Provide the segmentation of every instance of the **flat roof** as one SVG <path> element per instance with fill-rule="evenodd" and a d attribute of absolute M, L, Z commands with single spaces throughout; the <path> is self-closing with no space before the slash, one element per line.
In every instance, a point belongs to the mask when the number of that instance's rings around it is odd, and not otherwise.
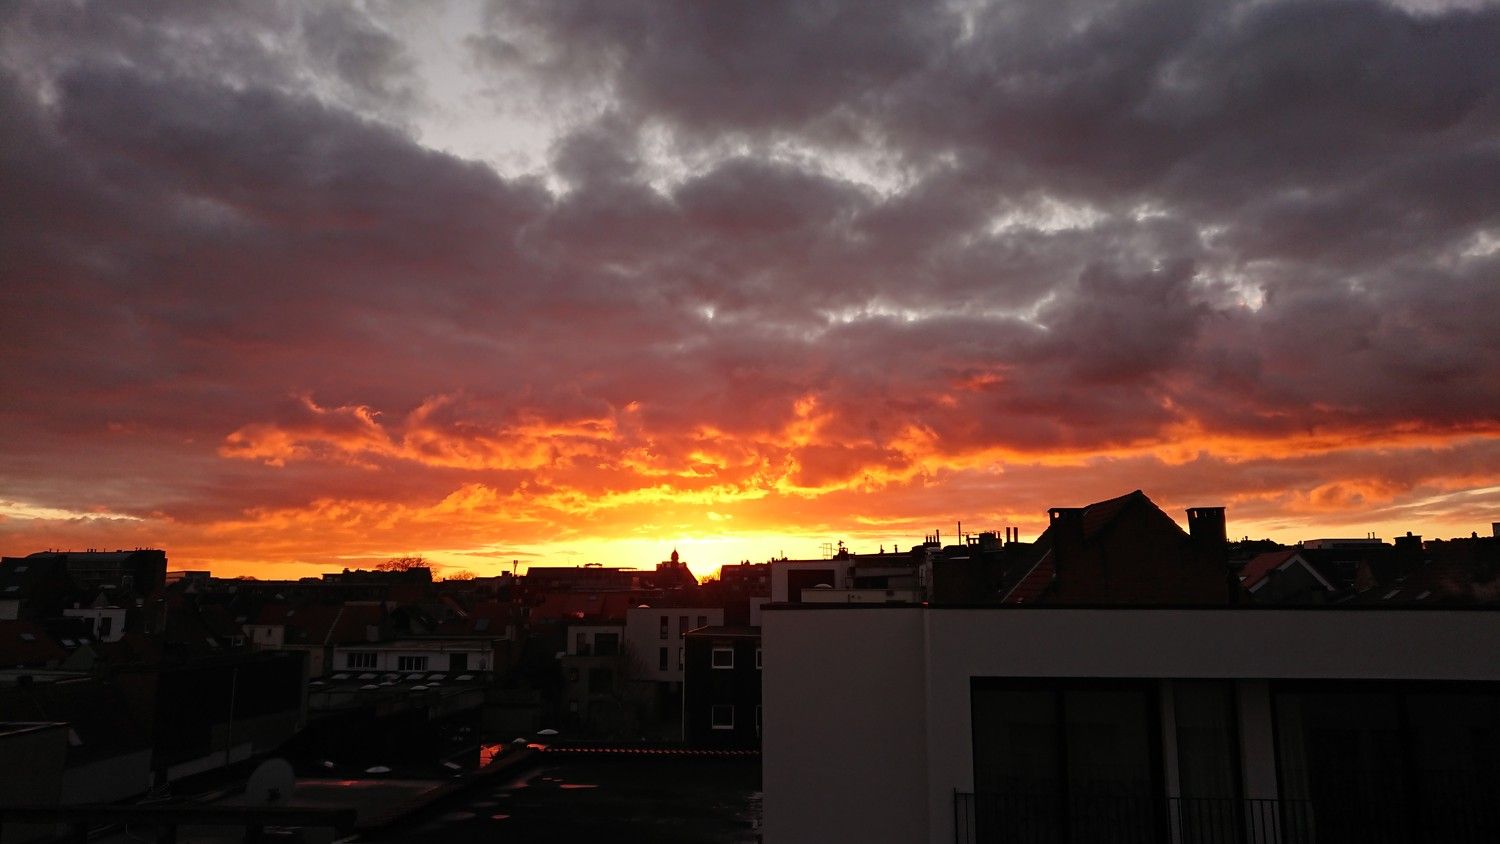
<path fill-rule="evenodd" d="M 0 721 L 0 738 L 44 731 L 50 729 L 65 728 L 69 725 L 65 722 L 36 722 L 14 721 L 6 722 Z"/>
<path fill-rule="evenodd" d="M 1176 604 L 1071 604 L 922 603 L 900 602 L 865 603 L 827 602 L 765 603 L 761 608 L 766 611 L 883 610 L 987 610 L 999 612 L 1039 612 L 1081 610 L 1144 611 L 1291 612 L 1361 612 L 1374 611 L 1397 612 L 1500 612 L 1500 603 L 1383 603 L 1354 602 L 1327 604 L 1286 604 L 1250 603 L 1232 605 Z"/>

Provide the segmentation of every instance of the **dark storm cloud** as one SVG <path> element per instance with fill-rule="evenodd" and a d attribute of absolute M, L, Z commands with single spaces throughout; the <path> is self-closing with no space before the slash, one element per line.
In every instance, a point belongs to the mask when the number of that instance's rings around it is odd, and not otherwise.
<path fill-rule="evenodd" d="M 529 83 L 579 119 L 558 130 L 538 174 L 513 177 L 415 141 L 429 92 L 401 20 L 361 6 L 15 3 L 0 9 L 0 352 L 0 439 L 29 445 L 0 452 L 0 480 L 30 503 L 200 520 L 342 499 L 437 500 L 468 483 L 502 497 L 518 489 L 632 491 L 658 482 L 764 491 L 915 482 L 966 462 L 1170 445 L 1177 436 L 1217 440 L 1492 435 L 1500 412 L 1500 146 L 1499 10 L 1441 11 L 1416 16 L 1373 2 L 1111 4 L 624 3 L 497 3 L 466 43 L 502 99 Z M 1310 475 L 1264 469 L 1265 488 L 1207 463 L 1186 470 L 1269 503 Z M 1435 478 L 1391 471 L 1368 489 L 1418 489 Z M 1420 442 L 1478 484 L 1473 459 Z M 1171 471 L 1134 456 L 1128 467 L 1170 483 Z M 1320 469 L 1356 475 L 1354 466 L 1318 456 Z"/>

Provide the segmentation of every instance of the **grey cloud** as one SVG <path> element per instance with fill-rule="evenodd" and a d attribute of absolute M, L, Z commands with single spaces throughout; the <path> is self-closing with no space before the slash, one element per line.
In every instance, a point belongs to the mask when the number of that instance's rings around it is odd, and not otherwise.
<path fill-rule="evenodd" d="M 365 404 L 400 415 L 433 394 L 474 396 L 450 422 L 455 431 L 534 405 L 568 419 L 641 402 L 647 425 L 669 437 L 706 423 L 729 432 L 777 431 L 802 395 L 817 394 L 838 436 L 875 445 L 818 453 L 813 479 L 892 460 L 887 447 L 907 423 L 937 435 L 940 450 L 1098 448 L 1153 439 L 1188 419 L 1220 432 L 1267 434 L 1412 425 L 1457 430 L 1493 423 L 1500 404 L 1496 255 L 1459 255 L 1477 232 L 1497 229 L 1496 66 L 1484 48 L 1500 40 L 1500 11 L 1409 17 L 1379 6 L 1350 4 L 996 5 L 966 22 L 925 5 L 536 3 L 497 13 L 496 31 L 473 42 L 511 68 L 607 92 L 605 114 L 560 136 L 548 161 L 562 193 L 421 147 L 401 125 L 368 114 L 414 108 L 398 30 L 340 10 L 310 20 L 305 44 L 258 37 L 297 29 L 280 11 L 258 7 L 9 6 L 6 28 L 70 50 L 44 56 L 8 37 L 0 88 L 0 184 L 8 203 L 0 260 L 5 395 L 0 432 L 62 452 L 116 422 L 151 433 L 89 469 L 148 471 L 150 454 L 194 439 L 172 468 L 204 475 L 203 513 L 228 509 L 237 485 L 276 498 L 256 465 L 212 459 L 223 437 L 300 391 L 330 406 Z M 772 152 L 788 140 L 807 148 L 891 152 L 911 178 L 885 191 Z M 666 186 L 649 184 L 644 129 L 665 131 L 676 151 L 735 150 Z M 365 100 L 316 99 L 298 88 L 306 74 L 334 76 Z M 307 496 L 357 489 L 355 469 L 305 479 Z M 43 470 L 13 461 L 0 466 L 8 482 Z M 429 495 L 458 475 L 402 486 Z M 181 37 L 151 23 L 180 20 Z"/>

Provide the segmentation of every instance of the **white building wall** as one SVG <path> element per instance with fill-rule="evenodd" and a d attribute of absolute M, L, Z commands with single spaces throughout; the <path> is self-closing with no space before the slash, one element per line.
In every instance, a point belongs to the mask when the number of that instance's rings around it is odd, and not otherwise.
<path fill-rule="evenodd" d="M 467 664 L 462 671 L 480 671 L 491 670 L 492 646 L 486 641 L 456 641 L 452 642 L 403 642 L 359 644 L 334 648 L 332 665 L 327 667 L 328 673 L 395 672 L 419 671 L 447 673 L 451 671 L 451 657 L 455 654 L 467 655 Z M 376 657 L 375 668 L 349 668 L 347 655 L 351 653 L 374 653 Z M 426 667 L 418 669 L 400 667 L 403 657 L 426 657 Z"/>
<path fill-rule="evenodd" d="M 922 612 L 919 608 L 885 608 L 848 611 L 767 611 L 763 618 L 763 761 L 765 840 L 769 842 L 912 842 L 924 840 L 928 827 L 926 802 L 922 797 L 927 783 Z"/>
<path fill-rule="evenodd" d="M 953 841 L 953 790 L 973 791 L 970 679 L 976 677 L 1238 678 L 1247 797 L 1274 796 L 1275 776 L 1267 679 L 1500 680 L 1500 613 L 1471 611 L 1327 610 L 942 609 L 829 607 L 769 610 L 763 616 L 765 736 L 763 754 L 767 840 Z M 926 799 L 890 799 L 926 790 Z M 839 835 L 851 823 L 861 835 Z"/>
<path fill-rule="evenodd" d="M 812 561 L 774 561 L 770 562 L 771 603 L 784 603 L 789 601 L 790 595 L 788 583 L 788 572 L 813 570 L 811 571 L 828 570 L 833 573 L 829 586 L 836 589 L 848 586 L 847 572 L 850 565 L 848 560 L 836 560 L 831 559 Z"/>
<path fill-rule="evenodd" d="M 633 607 L 626 612 L 625 639 L 635 664 L 636 674 L 633 679 L 661 682 L 681 682 L 684 678 L 682 663 L 685 652 L 680 619 L 684 616 L 688 618 L 686 629 L 690 631 L 700 626 L 721 626 L 724 621 L 724 609 L 716 607 Z M 667 670 L 660 670 L 660 648 L 667 648 Z M 667 637 L 662 639 L 660 621 L 663 616 L 667 617 Z M 707 620 L 704 625 L 697 624 L 700 618 Z"/>
<path fill-rule="evenodd" d="M 62 610 L 64 617 L 85 619 L 90 623 L 96 638 L 106 642 L 117 642 L 123 637 L 127 611 L 123 608 L 113 607 L 70 608 Z M 106 637 L 100 633 L 105 618 L 109 618 L 109 633 Z"/>
<path fill-rule="evenodd" d="M 281 649 L 285 643 L 285 625 L 274 625 L 246 624 L 242 626 L 252 646 L 261 649 Z"/>

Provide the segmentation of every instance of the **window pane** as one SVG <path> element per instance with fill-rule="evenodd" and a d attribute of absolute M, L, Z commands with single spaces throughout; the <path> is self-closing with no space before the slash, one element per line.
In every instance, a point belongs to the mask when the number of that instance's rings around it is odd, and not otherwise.
<path fill-rule="evenodd" d="M 1002 831 L 1020 842 L 1061 842 L 1060 788 L 1061 746 L 1058 720 L 1058 692 L 1051 690 L 1021 690 L 977 687 L 972 692 L 976 823 L 980 841 L 997 840 Z"/>
<path fill-rule="evenodd" d="M 1411 694 L 1406 699 L 1413 735 L 1415 775 L 1422 813 L 1418 825 L 1432 841 L 1500 840 L 1500 813 L 1495 804 L 1500 791 L 1500 694 L 1459 692 Z"/>
<path fill-rule="evenodd" d="M 1121 841 L 1154 841 L 1154 823 L 1156 816 L 1150 730 L 1150 696 L 1143 690 L 1071 689 L 1064 691 L 1064 705 L 1069 824 L 1072 841 L 1116 840 Z"/>
<path fill-rule="evenodd" d="M 618 645 L 619 635 L 615 633 L 597 633 L 594 637 L 594 654 L 601 656 L 611 656 L 617 654 L 619 649 Z"/>
<path fill-rule="evenodd" d="M 1241 822 L 1239 763 L 1234 722 L 1233 685 L 1224 681 L 1179 681 L 1173 683 L 1173 702 L 1177 751 L 1180 800 L 1175 802 L 1176 819 L 1186 841 L 1237 841 Z"/>
<path fill-rule="evenodd" d="M 1304 838 L 1315 833 L 1320 840 L 1379 842 L 1409 841 L 1405 810 L 1406 800 L 1397 696 L 1387 692 L 1296 692 L 1276 695 L 1278 759 L 1291 832 Z"/>

